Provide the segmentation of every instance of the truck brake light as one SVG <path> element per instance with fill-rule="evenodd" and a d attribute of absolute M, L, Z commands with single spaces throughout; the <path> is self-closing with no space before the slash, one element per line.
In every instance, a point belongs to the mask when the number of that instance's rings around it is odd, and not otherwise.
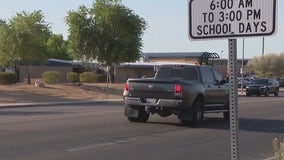
<path fill-rule="evenodd" d="M 176 84 L 175 87 L 175 95 L 178 96 L 182 96 L 182 86 L 178 84 Z"/>
<path fill-rule="evenodd" d="M 127 95 L 129 92 L 129 83 L 127 83 L 129 82 L 125 83 L 125 87 L 124 90 Z"/>

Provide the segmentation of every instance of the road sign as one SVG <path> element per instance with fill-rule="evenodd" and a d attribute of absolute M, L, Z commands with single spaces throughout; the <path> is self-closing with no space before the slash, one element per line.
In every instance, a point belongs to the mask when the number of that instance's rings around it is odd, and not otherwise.
<path fill-rule="evenodd" d="M 216 39 L 232 37 L 266 36 L 275 34 L 276 30 L 277 22 L 277 10 L 276 6 L 277 0 L 189 0 L 189 37 L 191 40 L 206 39 Z"/>

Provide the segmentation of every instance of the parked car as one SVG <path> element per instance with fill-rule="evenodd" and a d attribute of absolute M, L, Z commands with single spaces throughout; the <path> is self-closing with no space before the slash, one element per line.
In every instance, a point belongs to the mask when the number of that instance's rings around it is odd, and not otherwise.
<path fill-rule="evenodd" d="M 259 79 L 254 79 L 246 88 L 246 96 L 256 95 L 259 96 L 261 95 L 268 96 L 271 94 L 275 94 L 273 95 L 278 96 L 279 92 L 279 83 L 276 79 L 272 78 L 263 78 Z"/>

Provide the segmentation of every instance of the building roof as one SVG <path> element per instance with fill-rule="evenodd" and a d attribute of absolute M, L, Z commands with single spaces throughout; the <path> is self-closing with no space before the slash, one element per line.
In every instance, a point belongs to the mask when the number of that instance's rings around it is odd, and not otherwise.
<path fill-rule="evenodd" d="M 187 63 L 177 62 L 135 62 L 131 63 L 122 63 L 116 67 L 129 67 L 127 68 L 134 67 L 139 67 L 148 68 L 152 68 L 156 66 L 165 65 L 169 64 L 172 65 L 196 65 L 194 64 Z"/>
<path fill-rule="evenodd" d="M 219 55 L 217 53 L 209 52 L 158 52 L 156 53 L 144 53 L 140 54 L 143 55 L 141 56 L 147 59 L 150 58 L 175 58 L 179 57 L 184 58 L 215 58 L 219 58 Z"/>
<path fill-rule="evenodd" d="M 64 60 L 58 59 L 51 59 L 53 58 L 49 59 L 48 60 L 46 65 L 49 66 L 72 66 L 74 63 L 71 61 Z"/>

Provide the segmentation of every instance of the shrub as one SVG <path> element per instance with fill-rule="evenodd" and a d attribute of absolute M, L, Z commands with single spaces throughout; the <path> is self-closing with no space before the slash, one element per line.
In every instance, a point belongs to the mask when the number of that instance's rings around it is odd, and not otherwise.
<path fill-rule="evenodd" d="M 43 73 L 42 72 L 42 77 L 43 81 L 47 83 L 47 84 L 58 83 L 60 78 L 60 72 L 56 71 L 47 71 Z"/>
<path fill-rule="evenodd" d="M 68 72 L 66 75 L 67 81 L 72 83 L 79 82 L 79 74 L 75 72 Z"/>
<path fill-rule="evenodd" d="M 96 79 L 97 83 L 101 83 L 105 82 L 105 76 L 101 74 L 96 74 Z"/>
<path fill-rule="evenodd" d="M 15 84 L 17 81 L 17 75 L 14 73 L 4 72 L 0 72 L 0 84 Z"/>
<path fill-rule="evenodd" d="M 94 73 L 95 72 L 83 72 L 85 73 L 81 73 L 80 76 L 80 81 L 84 83 L 99 83 L 104 82 L 105 79 L 103 75 Z"/>
<path fill-rule="evenodd" d="M 274 160 L 283 160 L 284 158 L 284 138 L 282 142 L 279 142 L 279 141 L 276 137 L 273 141 L 274 158 Z"/>

